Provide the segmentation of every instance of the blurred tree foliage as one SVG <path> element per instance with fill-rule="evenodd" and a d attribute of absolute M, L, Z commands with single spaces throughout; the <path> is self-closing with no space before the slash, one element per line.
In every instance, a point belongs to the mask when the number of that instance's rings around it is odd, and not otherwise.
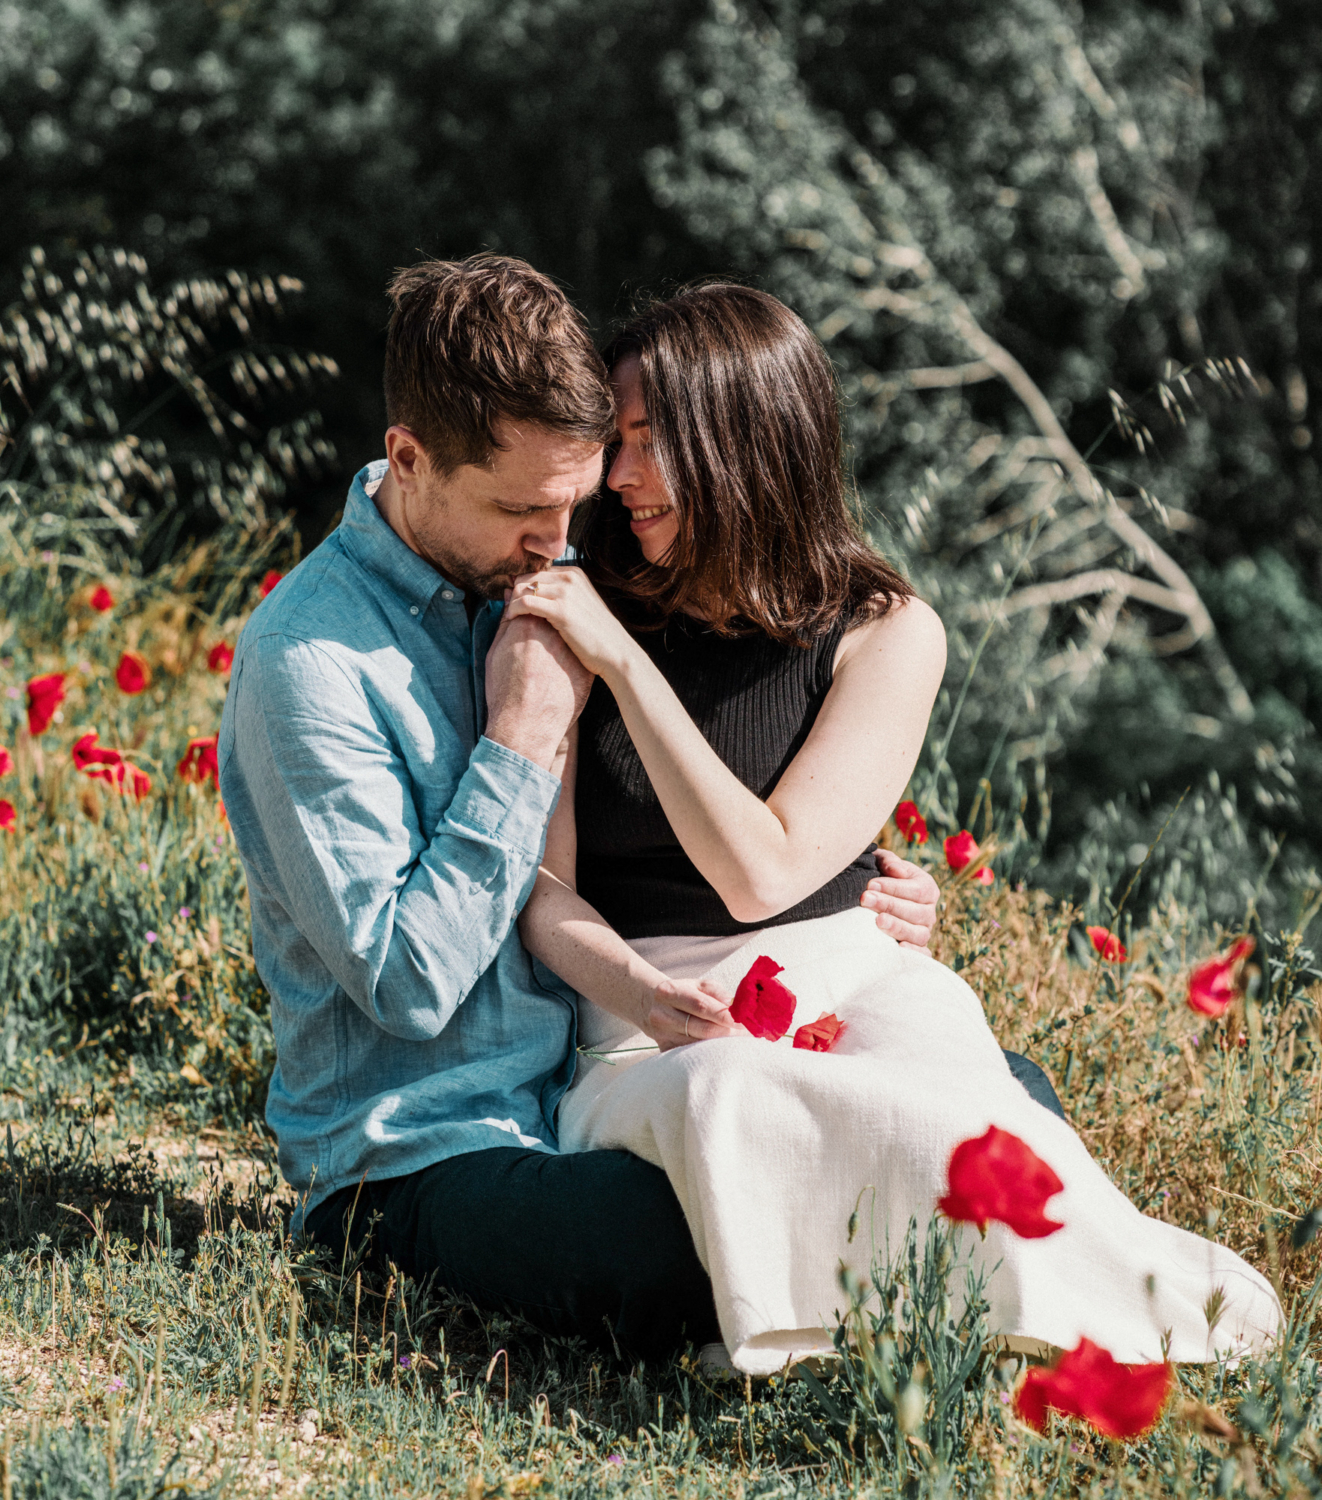
<path fill-rule="evenodd" d="M 560 277 L 600 328 L 636 293 L 717 271 L 752 279 L 785 297 L 817 327 L 842 372 L 858 488 L 880 543 L 908 565 L 952 631 L 951 673 L 920 787 L 938 821 L 968 818 L 984 775 L 998 812 L 1023 806 L 1022 848 L 1045 836 L 1049 878 L 1073 884 L 1087 843 L 1094 891 L 1114 894 L 1186 785 L 1211 778 L 1163 840 L 1164 878 L 1199 879 L 1216 840 L 1188 809 L 1234 803 L 1252 835 L 1227 858 L 1227 915 L 1282 838 L 1277 874 L 1302 883 L 1322 837 L 1322 764 L 1314 734 L 1322 704 L 1322 520 L 1314 393 L 1321 387 L 1322 19 L 1314 0 L 775 0 L 759 9 L 725 0 L 221 0 L 0 0 L 0 292 L 15 295 L 25 247 L 123 243 L 172 278 L 233 266 L 300 277 L 309 290 L 281 336 L 335 358 L 347 376 L 320 401 L 346 470 L 378 450 L 382 282 L 395 264 L 489 247 L 520 253 Z M 305 528 L 317 535 L 340 501 L 342 475 L 304 500 Z"/>

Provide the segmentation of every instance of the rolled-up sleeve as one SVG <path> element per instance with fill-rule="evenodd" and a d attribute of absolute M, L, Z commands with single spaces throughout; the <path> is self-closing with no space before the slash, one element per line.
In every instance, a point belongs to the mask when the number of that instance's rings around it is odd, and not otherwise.
<path fill-rule="evenodd" d="M 389 726 L 361 681 L 317 644 L 274 634 L 257 641 L 231 691 L 235 696 L 234 752 L 255 805 L 282 900 L 293 922 L 349 997 L 386 1032 L 403 1039 L 435 1038 L 449 1022 L 504 941 L 535 881 L 549 818 L 560 792 L 558 779 L 521 755 L 484 737 L 477 742 L 437 828 L 421 827 L 410 779 Z M 436 724 L 438 763 L 454 763 L 453 728 Z"/>

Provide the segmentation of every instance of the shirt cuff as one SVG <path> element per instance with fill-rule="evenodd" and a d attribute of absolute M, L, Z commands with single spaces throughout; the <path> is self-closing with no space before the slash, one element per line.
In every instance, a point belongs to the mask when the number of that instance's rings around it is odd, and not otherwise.
<path fill-rule="evenodd" d="M 446 822 L 514 850 L 540 854 L 547 825 L 562 788 L 559 778 L 522 755 L 484 736 L 479 740 L 446 815 Z"/>

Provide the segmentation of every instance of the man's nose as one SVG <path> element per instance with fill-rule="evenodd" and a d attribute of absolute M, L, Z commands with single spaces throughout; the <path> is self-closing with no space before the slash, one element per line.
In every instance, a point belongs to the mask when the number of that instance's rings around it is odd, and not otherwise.
<path fill-rule="evenodd" d="M 560 557 L 567 548 L 571 511 L 567 508 L 562 511 L 550 512 L 541 517 L 531 526 L 522 539 L 524 548 L 527 552 L 553 559 Z"/>

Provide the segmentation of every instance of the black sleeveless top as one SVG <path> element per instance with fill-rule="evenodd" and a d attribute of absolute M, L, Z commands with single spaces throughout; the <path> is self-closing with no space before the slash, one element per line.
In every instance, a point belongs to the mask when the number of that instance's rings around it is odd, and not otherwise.
<path fill-rule="evenodd" d="M 686 934 L 727 935 L 833 914 L 857 905 L 867 882 L 878 874 L 870 847 L 843 871 L 798 904 L 762 922 L 739 924 L 681 848 L 629 737 L 610 689 L 598 678 L 579 721 L 579 754 L 575 800 L 578 836 L 577 884 L 579 893 L 625 938 Z M 702 622 L 675 614 L 663 630 L 641 634 L 638 639 L 722 761 L 758 798 L 766 799 L 806 739 L 832 682 L 834 658 L 845 627 L 842 622 L 805 648 L 783 645 L 760 633 L 730 638 L 718 635 Z"/>

